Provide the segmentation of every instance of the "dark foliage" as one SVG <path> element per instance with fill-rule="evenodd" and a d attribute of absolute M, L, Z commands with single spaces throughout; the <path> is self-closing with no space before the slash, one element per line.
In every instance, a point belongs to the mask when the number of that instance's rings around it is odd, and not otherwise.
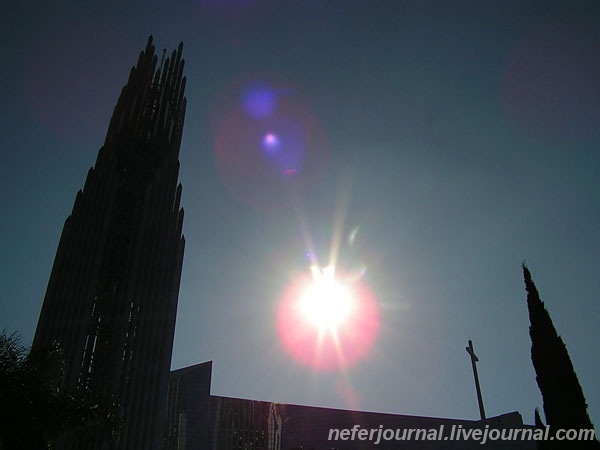
<path fill-rule="evenodd" d="M 30 450 L 47 449 L 49 445 L 63 434 L 77 431 L 102 432 L 116 435 L 120 427 L 120 414 L 118 405 L 114 404 L 105 406 L 94 401 L 92 397 L 84 392 L 69 394 L 62 391 L 61 386 L 64 370 L 64 359 L 58 346 L 33 353 L 23 344 L 21 339 L 17 334 L 7 335 L 5 331 L 0 334 L 0 450 Z"/>

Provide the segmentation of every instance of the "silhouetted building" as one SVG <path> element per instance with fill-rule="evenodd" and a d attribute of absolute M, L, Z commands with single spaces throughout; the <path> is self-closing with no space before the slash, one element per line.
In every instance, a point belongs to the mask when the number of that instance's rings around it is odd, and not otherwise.
<path fill-rule="evenodd" d="M 169 387 L 169 411 L 165 433 L 165 450 L 330 450 L 334 449 L 355 450 L 379 448 L 383 450 L 410 449 L 446 449 L 450 450 L 489 449 L 536 450 L 536 440 L 523 439 L 521 433 L 533 436 L 534 428 L 523 424 L 522 418 L 518 411 L 482 420 L 469 420 L 423 417 L 294 405 L 210 395 L 212 361 L 171 372 Z M 489 437 L 483 438 L 486 429 Z"/>
<path fill-rule="evenodd" d="M 101 434 L 68 436 L 56 445 L 59 449 L 108 449 L 147 450 L 160 448 L 161 444 L 184 245 L 182 233 L 183 211 L 180 207 L 181 186 L 178 182 L 179 154 L 185 111 L 182 45 L 168 58 L 157 59 L 151 36 L 122 91 L 112 116 L 104 144 L 100 150 L 94 167 L 89 170 L 84 188 L 78 192 L 71 215 L 66 219 L 48 285 L 33 344 L 34 350 L 58 341 L 63 350 L 66 362 L 64 387 L 67 391 L 86 390 L 103 402 L 119 401 L 124 421 L 119 440 L 114 443 Z"/>
<path fill-rule="evenodd" d="M 209 433 L 208 429 L 209 403 L 212 369 L 212 362 L 208 362 L 172 371 L 169 379 L 167 407 L 163 450 L 170 450 L 193 449 L 206 440 Z"/>

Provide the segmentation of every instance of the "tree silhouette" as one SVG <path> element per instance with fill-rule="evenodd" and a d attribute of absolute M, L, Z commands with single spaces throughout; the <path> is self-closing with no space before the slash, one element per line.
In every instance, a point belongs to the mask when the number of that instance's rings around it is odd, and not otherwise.
<path fill-rule="evenodd" d="M 105 432 L 115 436 L 120 427 L 120 414 L 118 405 L 101 405 L 85 392 L 65 393 L 61 388 L 64 369 L 64 361 L 61 350 L 58 346 L 31 353 L 18 334 L 7 335 L 4 330 L 0 335 L 0 450 L 32 450 L 45 449 L 58 438 L 66 433 L 77 431 Z"/>
<path fill-rule="evenodd" d="M 536 375 L 537 383 L 542 395 L 545 417 L 552 433 L 560 429 L 592 429 L 593 426 L 589 417 L 583 392 L 566 347 L 562 339 L 557 333 L 550 316 L 541 299 L 527 267 L 522 265 L 527 296 L 527 302 L 530 320 L 531 356 Z M 568 448 L 579 448 L 600 449 L 600 444 L 595 441 L 568 441 Z M 565 441 L 545 441 L 539 446 L 544 449 L 565 448 Z M 541 419 L 536 411 L 536 425 L 541 425 Z"/>

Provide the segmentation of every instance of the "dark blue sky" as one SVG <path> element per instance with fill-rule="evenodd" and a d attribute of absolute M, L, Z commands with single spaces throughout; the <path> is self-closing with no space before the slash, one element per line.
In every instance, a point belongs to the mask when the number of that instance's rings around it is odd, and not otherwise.
<path fill-rule="evenodd" d="M 274 401 L 419 415 L 476 419 L 478 414 L 466 341 L 472 338 L 480 360 L 480 377 L 488 416 L 518 410 L 530 424 L 541 401 L 529 355 L 528 319 L 520 264 L 526 260 L 558 330 L 567 345 L 596 423 L 600 420 L 600 389 L 598 385 L 600 214 L 600 9 L 594 1 L 341 1 L 181 0 L 137 2 L 32 2 L 5 8 L 0 32 L 4 46 L 1 99 L 1 275 L 0 326 L 32 338 L 62 226 L 100 146 L 121 87 L 151 33 L 159 50 L 185 43 L 188 106 L 180 159 L 187 246 L 184 262 L 173 361 L 174 368 L 213 359 L 213 394 Z M 339 267 L 358 273 L 378 305 L 379 329 L 374 343 L 360 360 L 342 370 L 323 372 L 299 363 L 285 351 L 277 332 L 276 315 L 288 283 L 309 270 L 308 250 L 325 266 L 334 243 L 339 241 Z M 252 92 L 267 93 L 287 115 L 273 117 L 291 151 L 273 162 L 283 176 L 261 173 L 266 156 L 236 159 L 249 124 L 237 115 Z"/>

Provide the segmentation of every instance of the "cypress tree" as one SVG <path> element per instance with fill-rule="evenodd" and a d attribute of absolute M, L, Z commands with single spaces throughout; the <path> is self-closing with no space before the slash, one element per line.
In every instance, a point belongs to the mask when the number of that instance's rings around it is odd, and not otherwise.
<path fill-rule="evenodd" d="M 542 395 L 546 422 L 550 427 L 552 433 L 560 429 L 593 429 L 587 410 L 587 406 L 583 392 L 566 347 L 562 339 L 558 334 L 554 326 L 551 318 L 544 304 L 541 300 L 528 268 L 523 264 L 523 270 L 525 285 L 527 293 L 527 301 L 530 323 L 529 331 L 532 343 L 531 356 L 536 375 L 536 380 Z M 545 442 L 539 448 L 579 448 L 600 449 L 598 441 L 561 441 Z"/>

